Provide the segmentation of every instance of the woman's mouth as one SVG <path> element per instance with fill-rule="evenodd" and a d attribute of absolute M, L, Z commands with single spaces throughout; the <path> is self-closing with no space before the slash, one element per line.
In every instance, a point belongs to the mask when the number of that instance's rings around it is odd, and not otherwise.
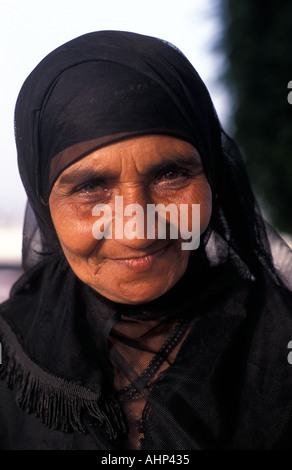
<path fill-rule="evenodd" d="M 166 252 L 169 247 L 169 245 L 155 252 L 141 257 L 125 258 L 114 259 L 113 261 L 117 263 L 122 267 L 136 272 L 144 272 L 150 270 L 156 263 L 160 258 L 164 256 Z"/>

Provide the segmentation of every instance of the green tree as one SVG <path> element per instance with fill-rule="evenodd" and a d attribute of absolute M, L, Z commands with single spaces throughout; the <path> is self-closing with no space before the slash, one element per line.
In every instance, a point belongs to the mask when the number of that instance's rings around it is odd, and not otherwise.
<path fill-rule="evenodd" d="M 292 0 L 280 0 L 276 2 L 269 0 L 219 0 L 220 10 L 223 26 L 221 47 L 227 60 L 223 79 L 231 92 L 232 106 L 230 132 L 242 151 L 255 193 L 268 219 L 281 231 L 292 233 L 292 106 L 288 100 L 288 84 L 292 79 Z"/>

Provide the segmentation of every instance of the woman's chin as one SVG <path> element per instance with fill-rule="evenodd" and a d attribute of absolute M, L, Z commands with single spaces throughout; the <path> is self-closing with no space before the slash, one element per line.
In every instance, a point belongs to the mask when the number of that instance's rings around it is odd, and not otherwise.
<path fill-rule="evenodd" d="M 142 286 L 136 286 L 131 288 L 125 289 L 121 289 L 120 291 L 114 292 L 114 290 L 110 291 L 101 291 L 97 288 L 93 286 L 94 290 L 105 297 L 112 301 L 119 303 L 132 305 L 136 305 L 143 304 L 149 302 L 158 298 L 171 289 L 172 285 L 162 286 L 158 285 Z"/>

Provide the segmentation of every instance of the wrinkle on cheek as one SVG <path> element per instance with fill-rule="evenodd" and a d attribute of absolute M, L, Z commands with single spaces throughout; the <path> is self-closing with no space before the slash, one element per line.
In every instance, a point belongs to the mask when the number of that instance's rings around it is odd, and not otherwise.
<path fill-rule="evenodd" d="M 209 224 L 211 218 L 212 210 L 212 194 L 210 186 L 204 175 L 201 180 L 194 185 L 191 201 L 192 204 L 200 204 L 200 232 L 201 234 L 205 231 Z"/>
<path fill-rule="evenodd" d="M 103 264 L 103 260 L 96 255 L 93 258 L 92 253 L 84 254 L 78 254 L 76 250 L 73 252 L 67 249 L 67 248 L 64 244 L 62 247 L 65 255 L 72 269 L 79 278 L 84 282 L 90 284 L 100 277 L 100 272 L 102 268 Z"/>
<path fill-rule="evenodd" d="M 99 243 L 93 236 L 91 231 L 92 227 L 91 224 L 83 225 L 85 224 L 79 224 L 78 229 L 75 225 L 71 232 L 69 229 L 66 233 L 64 231 L 60 237 L 59 237 L 61 241 L 64 248 L 69 252 L 87 260 L 98 247 Z"/>
<path fill-rule="evenodd" d="M 72 262 L 71 256 L 68 260 L 72 270 L 75 274 L 81 281 L 95 290 L 99 292 L 98 286 L 104 286 L 104 277 L 102 274 L 102 264 L 98 264 L 92 265 L 83 259 L 76 259 Z M 112 284 L 107 287 L 109 287 L 109 291 Z"/>
<path fill-rule="evenodd" d="M 95 248 L 97 241 L 93 238 L 92 230 L 94 219 L 91 213 L 91 208 L 87 207 L 86 211 L 80 205 L 80 207 L 76 204 L 66 202 L 58 201 L 55 204 L 54 200 L 50 205 L 52 219 L 59 239 L 64 250 L 72 254 L 85 257 L 90 255 Z"/>

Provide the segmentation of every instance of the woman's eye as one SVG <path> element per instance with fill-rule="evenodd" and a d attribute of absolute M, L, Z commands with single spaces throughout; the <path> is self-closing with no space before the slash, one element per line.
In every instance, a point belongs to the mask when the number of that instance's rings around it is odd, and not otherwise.
<path fill-rule="evenodd" d="M 169 180 L 177 179 L 179 177 L 183 176 L 182 172 L 176 171 L 168 171 L 166 174 L 165 172 L 164 179 Z"/>
<path fill-rule="evenodd" d="M 101 182 L 96 182 L 92 181 L 92 182 L 85 183 L 76 187 L 74 191 L 75 193 L 84 194 L 103 193 L 107 191 L 107 190 L 104 185 L 103 186 Z"/>
<path fill-rule="evenodd" d="M 155 184 L 162 183 L 166 183 L 164 184 L 170 183 L 174 183 L 179 184 L 185 182 L 188 178 L 188 174 L 186 170 L 180 169 L 172 169 L 174 170 L 169 170 L 164 172 L 160 174 L 158 178 L 156 179 Z"/>

